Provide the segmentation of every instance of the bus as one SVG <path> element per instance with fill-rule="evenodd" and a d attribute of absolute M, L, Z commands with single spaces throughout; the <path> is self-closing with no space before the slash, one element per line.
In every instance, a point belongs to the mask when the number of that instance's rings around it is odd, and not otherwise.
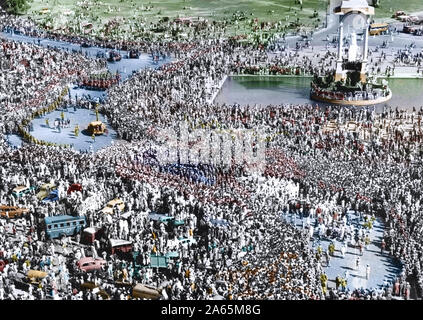
<path fill-rule="evenodd" d="M 388 31 L 388 27 L 389 27 L 387 23 L 373 23 L 375 24 L 371 24 L 370 27 L 369 34 L 372 35 L 379 35 Z"/>
<path fill-rule="evenodd" d="M 153 300 L 158 299 L 162 296 L 161 291 L 160 289 L 149 285 L 138 283 L 133 287 L 132 296 L 134 298 L 147 299 L 151 299 Z"/>
<path fill-rule="evenodd" d="M 65 236 L 72 236 L 77 234 L 81 232 L 86 226 L 86 220 L 84 216 L 80 216 L 76 217 L 67 215 L 59 215 L 61 216 L 46 217 L 44 220 L 46 230 L 46 234 L 49 239 L 53 239 L 58 238 Z"/>

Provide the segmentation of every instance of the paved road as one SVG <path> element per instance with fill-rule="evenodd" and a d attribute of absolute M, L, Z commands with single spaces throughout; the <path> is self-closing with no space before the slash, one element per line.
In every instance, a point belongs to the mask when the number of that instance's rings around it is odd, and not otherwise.
<path fill-rule="evenodd" d="M 65 120 L 70 119 L 70 126 L 61 129 L 60 132 L 55 128 L 53 128 L 55 119 L 60 119 L 62 110 L 60 109 L 56 110 L 41 117 L 35 118 L 32 122 L 34 130 L 30 133 L 37 139 L 60 144 L 71 144 L 76 150 L 83 151 L 88 151 L 92 149 L 94 152 L 104 147 L 111 145 L 113 140 L 117 139 L 116 132 L 107 122 L 103 115 L 99 113 L 99 119 L 107 125 L 108 134 L 97 136 L 94 143 L 91 136 L 84 132 L 90 122 L 96 120 L 95 112 L 92 110 L 76 108 L 76 112 L 71 106 L 64 112 Z M 74 133 L 74 129 L 77 124 L 80 130 L 77 138 Z M 46 119 L 49 119 L 49 126 L 46 125 Z"/>
<path fill-rule="evenodd" d="M 398 261 L 391 257 L 386 251 L 381 255 L 380 244 L 383 236 L 384 226 L 382 221 L 377 219 L 374 224 L 373 228 L 370 232 L 371 243 L 361 256 L 358 249 L 350 245 L 344 257 L 343 258 L 340 250 L 342 242 L 334 240 L 336 250 L 335 256 L 330 258 L 330 266 L 327 266 L 325 258 L 322 259 L 324 270 L 328 277 L 328 288 L 335 288 L 335 278 L 338 276 L 344 277 L 346 272 L 349 271 L 348 283 L 347 287 L 351 290 L 363 288 L 366 289 L 375 289 L 392 282 L 401 271 L 401 267 Z M 314 247 L 311 240 L 310 247 L 316 250 L 319 243 L 325 252 L 332 240 L 326 239 L 318 240 L 318 233 L 315 227 L 314 238 Z M 295 221 L 295 227 L 302 228 L 304 219 L 300 219 L 297 214 Z M 368 263 L 370 267 L 370 277 L 366 280 L 366 267 Z M 355 260 L 360 255 L 360 265 L 358 270 L 355 265 Z M 292 215 L 289 215 L 288 222 L 292 222 Z M 353 224 L 357 226 L 363 224 L 363 222 Z M 315 219 L 312 223 L 314 226 Z"/>
<path fill-rule="evenodd" d="M 399 49 L 414 43 L 416 44 L 416 48 L 423 49 L 423 36 L 418 36 L 402 33 L 403 23 L 394 23 L 391 28 L 396 28 L 397 32 L 393 35 L 369 36 L 369 47 L 382 46 L 384 42 L 387 42 L 390 48 L 394 48 Z M 321 29 L 313 33 L 313 39 L 310 44 L 315 47 L 325 47 L 328 43 L 330 44 L 333 39 L 338 37 L 338 28 L 339 26 L 338 17 L 332 15 L 328 17 L 328 27 Z M 292 37 L 287 37 L 285 42 L 279 39 L 278 43 L 287 45 L 291 48 L 295 48 L 297 42 L 302 42 L 302 36 L 290 36 Z M 358 46 L 361 42 L 360 37 L 358 37 Z M 346 33 L 347 28 L 344 29 Z M 329 37 L 329 43 L 327 40 Z"/>

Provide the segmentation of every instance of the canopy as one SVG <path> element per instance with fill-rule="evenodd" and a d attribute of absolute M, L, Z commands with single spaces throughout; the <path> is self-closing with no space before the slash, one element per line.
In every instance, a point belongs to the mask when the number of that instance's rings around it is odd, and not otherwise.
<path fill-rule="evenodd" d="M 334 9 L 334 13 L 338 15 L 345 15 L 354 12 L 361 13 L 365 15 L 373 15 L 375 14 L 374 7 L 369 6 L 366 0 L 345 0 L 347 1 L 342 1 L 342 2 L 341 6 L 337 7 Z"/>

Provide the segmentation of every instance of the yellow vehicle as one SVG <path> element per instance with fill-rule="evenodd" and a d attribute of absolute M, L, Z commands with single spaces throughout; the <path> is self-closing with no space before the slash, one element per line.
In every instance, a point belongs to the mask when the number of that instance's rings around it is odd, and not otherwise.
<path fill-rule="evenodd" d="M 44 8 L 40 10 L 39 13 L 42 14 L 46 14 L 50 12 L 50 9 L 46 8 Z"/>
<path fill-rule="evenodd" d="M 387 23 L 373 23 L 375 24 L 371 24 L 370 27 L 369 34 L 372 35 L 379 35 L 387 31 L 389 26 Z"/>
<path fill-rule="evenodd" d="M 100 121 L 93 121 L 88 125 L 87 130 L 90 135 L 100 135 L 106 132 L 106 125 Z"/>
<path fill-rule="evenodd" d="M 139 283 L 134 286 L 132 293 L 132 297 L 134 298 L 153 299 L 151 300 L 159 299 L 162 295 L 158 288 L 151 286 Z"/>
<path fill-rule="evenodd" d="M 17 217 L 21 217 L 29 212 L 29 209 L 25 208 L 21 208 L 14 206 L 12 206 L 0 205 L 0 216 L 4 217 L 13 218 Z"/>
<path fill-rule="evenodd" d="M 107 203 L 107 204 L 101 211 L 102 213 L 106 214 L 113 214 L 114 212 L 114 208 L 116 208 L 121 212 L 124 210 L 125 206 L 124 202 L 120 199 L 119 198 L 115 198 Z"/>
<path fill-rule="evenodd" d="M 37 196 L 38 199 L 41 200 L 47 197 L 51 192 L 52 191 L 56 189 L 56 185 L 55 185 L 51 183 L 46 183 L 41 186 L 39 191 L 36 196 Z"/>
<path fill-rule="evenodd" d="M 98 293 L 102 298 L 103 300 L 107 300 L 111 298 L 110 297 L 108 293 L 93 282 L 85 282 L 81 285 L 81 289 L 84 290 L 89 290 L 94 293 Z"/>
<path fill-rule="evenodd" d="M 29 270 L 27 274 L 28 280 L 33 284 L 39 284 L 41 280 L 47 276 L 47 273 L 42 271 L 36 270 Z"/>

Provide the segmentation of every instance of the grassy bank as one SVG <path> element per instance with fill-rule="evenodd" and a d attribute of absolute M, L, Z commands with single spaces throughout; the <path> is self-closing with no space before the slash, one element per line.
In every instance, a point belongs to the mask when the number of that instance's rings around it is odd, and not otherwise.
<path fill-rule="evenodd" d="M 172 22 L 174 18 L 187 17 L 202 18 L 210 21 L 226 21 L 224 33 L 229 36 L 240 34 L 248 34 L 258 28 L 251 23 L 254 19 L 258 20 L 257 26 L 261 31 L 261 22 L 268 22 L 279 25 L 272 27 L 272 32 L 300 29 L 300 25 L 311 30 L 321 26 L 325 22 L 327 0 L 304 0 L 302 6 L 294 0 L 245 0 L 241 1 L 225 0 L 164 0 L 160 1 L 140 0 L 92 0 L 86 1 L 60 0 L 33 0 L 27 14 L 40 23 L 50 25 L 55 29 L 64 27 L 79 28 L 79 24 L 92 23 L 94 31 L 101 31 L 113 20 L 118 22 L 117 33 L 141 33 L 156 28 L 159 22 L 164 20 Z"/>

